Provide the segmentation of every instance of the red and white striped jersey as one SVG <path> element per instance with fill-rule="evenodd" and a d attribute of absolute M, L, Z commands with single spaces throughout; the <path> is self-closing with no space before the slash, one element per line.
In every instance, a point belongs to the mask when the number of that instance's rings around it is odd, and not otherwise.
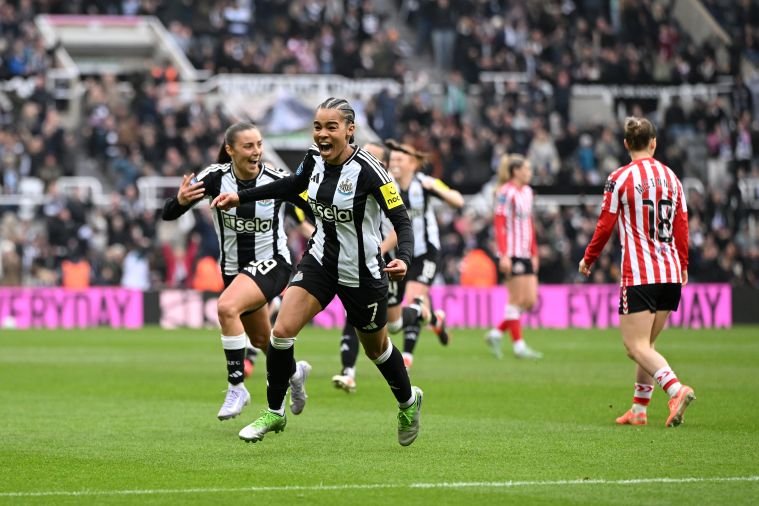
<path fill-rule="evenodd" d="M 533 222 L 533 193 L 531 187 L 527 185 L 519 187 L 508 181 L 498 189 L 496 195 L 496 203 L 494 215 L 494 226 L 496 242 L 499 258 L 504 256 L 522 258 L 530 258 L 536 254 L 537 247 Z"/>
<path fill-rule="evenodd" d="M 622 250 L 622 286 L 641 285 L 657 283 L 682 283 L 681 271 L 688 269 L 688 226 L 686 202 L 681 183 L 673 171 L 653 158 L 642 158 L 614 171 L 606 181 L 601 212 L 594 236 L 585 253 L 585 261 L 588 266 L 599 256 L 617 220 Z"/>

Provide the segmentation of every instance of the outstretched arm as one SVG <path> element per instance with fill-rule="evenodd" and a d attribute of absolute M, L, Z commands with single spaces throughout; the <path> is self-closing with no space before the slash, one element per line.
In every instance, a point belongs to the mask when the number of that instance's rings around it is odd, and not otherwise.
<path fill-rule="evenodd" d="M 464 198 L 460 192 L 447 186 L 442 180 L 428 176 L 423 178 L 422 179 L 422 186 L 449 205 L 456 208 L 462 208 L 464 205 Z"/>
<path fill-rule="evenodd" d="M 266 199 L 280 199 L 295 202 L 297 195 L 307 188 L 309 180 L 315 164 L 313 151 L 309 150 L 304 159 L 299 166 L 295 173 L 271 183 L 253 188 L 242 190 L 236 193 L 222 193 L 213 200 L 210 207 L 217 207 L 224 210 L 249 202 Z"/>

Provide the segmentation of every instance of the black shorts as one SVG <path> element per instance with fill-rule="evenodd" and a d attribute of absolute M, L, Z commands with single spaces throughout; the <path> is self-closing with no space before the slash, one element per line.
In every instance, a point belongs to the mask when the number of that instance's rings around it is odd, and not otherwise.
<path fill-rule="evenodd" d="M 358 330 L 367 333 L 378 331 L 386 325 L 387 321 L 388 291 L 388 279 L 385 274 L 381 280 L 362 280 L 360 287 L 349 287 L 338 283 L 336 276 L 329 273 L 324 268 L 312 255 L 306 254 L 298 266 L 297 272 L 290 282 L 290 286 L 298 286 L 307 291 L 318 300 L 323 310 L 331 302 L 335 295 L 339 297 L 345 309 L 348 322 Z"/>
<path fill-rule="evenodd" d="M 511 269 L 511 276 L 530 275 L 535 273 L 533 267 L 532 260 L 529 258 L 511 257 L 512 268 Z"/>
<path fill-rule="evenodd" d="M 388 301 L 388 307 L 393 307 L 401 305 L 403 302 L 405 294 L 406 280 L 405 279 L 398 281 L 389 281 L 387 297 Z"/>
<path fill-rule="evenodd" d="M 415 281 L 430 286 L 434 280 L 437 272 L 438 255 L 438 251 L 432 250 L 420 256 L 412 258 L 405 280 L 407 281 Z"/>
<path fill-rule="evenodd" d="M 402 304 L 405 293 L 405 279 L 398 281 L 389 280 L 388 291 L 388 307 L 394 307 Z M 385 264 L 390 263 L 394 258 L 394 257 L 386 253 L 383 257 Z"/>
<path fill-rule="evenodd" d="M 239 271 L 238 275 L 245 275 L 254 281 L 265 297 L 268 303 L 281 293 L 287 285 L 292 271 L 291 264 L 281 259 L 268 259 L 264 260 L 252 261 Z M 229 286 L 236 276 L 223 275 L 225 288 Z"/>
<path fill-rule="evenodd" d="M 622 287 L 620 293 L 619 315 L 621 315 L 646 311 L 653 313 L 657 311 L 675 311 L 678 309 L 681 296 L 681 284 L 677 283 L 656 283 L 652 284 Z"/>

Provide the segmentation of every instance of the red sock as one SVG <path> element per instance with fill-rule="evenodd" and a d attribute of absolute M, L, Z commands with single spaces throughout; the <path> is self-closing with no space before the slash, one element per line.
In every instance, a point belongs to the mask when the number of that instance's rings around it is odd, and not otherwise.
<path fill-rule="evenodd" d="M 511 336 L 512 341 L 517 341 L 523 338 L 522 337 L 521 320 L 504 320 L 496 327 L 502 332 L 508 330 Z"/>
<path fill-rule="evenodd" d="M 522 339 L 522 329 L 520 320 L 511 320 L 510 333 L 511 331 L 512 342 L 518 341 Z"/>

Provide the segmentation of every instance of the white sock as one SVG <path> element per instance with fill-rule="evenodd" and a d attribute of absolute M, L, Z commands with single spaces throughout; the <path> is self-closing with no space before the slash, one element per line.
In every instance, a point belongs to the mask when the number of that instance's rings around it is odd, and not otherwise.
<path fill-rule="evenodd" d="M 393 349 L 393 345 L 390 339 L 388 337 L 388 345 L 386 349 L 377 359 L 373 360 L 374 363 L 378 365 L 385 363 L 389 358 L 392 353 Z"/>
<path fill-rule="evenodd" d="M 676 396 L 682 386 L 672 369 L 667 366 L 659 370 L 654 374 L 654 378 L 661 387 L 666 391 L 670 398 Z"/>
<path fill-rule="evenodd" d="M 518 340 L 513 342 L 513 349 L 515 353 L 520 353 L 525 351 L 527 346 L 523 338 Z"/>
<path fill-rule="evenodd" d="M 295 342 L 296 338 L 292 337 L 293 338 L 281 338 L 275 337 L 272 332 L 270 339 L 270 344 L 275 348 L 281 350 L 285 350 L 293 347 Z"/>
<path fill-rule="evenodd" d="M 520 319 L 521 311 L 519 307 L 511 304 L 507 304 L 505 308 L 504 315 L 504 320 L 516 320 Z"/>
<path fill-rule="evenodd" d="M 403 319 L 402 317 L 394 321 L 388 322 L 388 330 L 391 334 L 395 334 L 399 332 L 403 329 Z"/>
<path fill-rule="evenodd" d="M 228 350 L 237 350 L 242 349 L 246 347 L 249 341 L 247 335 L 243 332 L 242 334 L 235 336 L 231 336 L 221 335 L 221 340 L 223 349 Z"/>
<path fill-rule="evenodd" d="M 653 394 L 654 389 L 654 385 L 648 384 L 642 384 L 635 382 L 634 395 L 633 399 L 632 412 L 637 414 L 647 412 L 647 407 Z"/>
<path fill-rule="evenodd" d="M 647 406 L 635 403 L 633 403 L 631 410 L 634 414 L 647 413 Z"/>
<path fill-rule="evenodd" d="M 399 408 L 404 409 L 412 405 L 416 400 L 416 395 L 414 390 L 412 387 L 411 392 L 411 397 L 407 402 L 400 404 L 399 403 Z"/>

